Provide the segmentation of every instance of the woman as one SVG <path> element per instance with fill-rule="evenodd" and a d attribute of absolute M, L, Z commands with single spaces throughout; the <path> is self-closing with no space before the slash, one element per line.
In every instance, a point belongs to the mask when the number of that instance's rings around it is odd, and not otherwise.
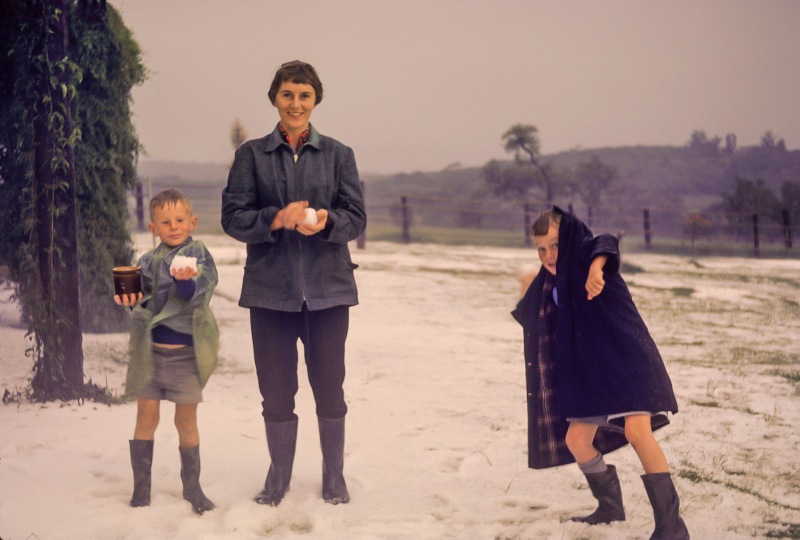
<path fill-rule="evenodd" d="M 239 305 L 250 309 L 251 333 L 271 463 L 263 489 L 255 498 L 257 503 L 278 506 L 289 486 L 296 445 L 298 418 L 294 411 L 297 388 L 297 339 L 303 342 L 309 380 L 315 399 L 323 458 L 323 500 L 333 504 L 350 502 L 343 476 L 344 420 L 347 409 L 343 395 L 345 342 L 348 330 L 349 307 L 359 303 L 348 245 L 364 231 L 367 220 L 353 150 L 335 140 L 319 134 L 310 123 L 310 116 L 323 97 L 323 86 L 313 66 L 297 60 L 283 64 L 276 73 L 267 95 L 281 119 L 275 129 L 265 137 L 247 142 L 238 147 L 222 197 L 222 227 L 228 235 L 247 244 L 247 257 Z"/>

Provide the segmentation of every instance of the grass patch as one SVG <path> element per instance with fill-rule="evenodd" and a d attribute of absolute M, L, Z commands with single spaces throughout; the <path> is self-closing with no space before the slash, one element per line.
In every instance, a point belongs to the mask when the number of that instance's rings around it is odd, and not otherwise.
<path fill-rule="evenodd" d="M 410 231 L 411 242 L 434 243 L 449 245 L 488 245 L 504 247 L 526 247 L 524 239 L 524 231 L 522 227 L 518 230 L 489 229 L 485 228 L 445 227 L 412 224 Z M 696 261 L 697 257 L 710 256 L 754 257 L 752 244 L 728 242 L 710 242 L 696 245 L 694 251 L 682 239 L 657 238 L 648 250 L 645 246 L 643 240 L 633 236 L 625 236 L 621 247 L 624 252 L 653 253 L 669 255 L 689 256 L 697 268 L 702 268 Z M 398 224 L 373 222 L 368 225 L 366 232 L 367 240 L 397 242 L 403 241 L 401 228 Z M 760 250 L 761 258 L 794 259 L 800 258 L 800 250 L 794 249 L 788 250 L 780 243 L 771 244 L 763 241 Z"/>
<path fill-rule="evenodd" d="M 623 261 L 620 266 L 620 272 L 624 274 L 630 274 L 641 273 L 645 272 L 644 268 L 635 264 Z"/>
<path fill-rule="evenodd" d="M 461 228 L 453 228 L 426 226 L 413 226 L 410 231 L 410 243 L 427 243 L 449 245 L 483 245 L 499 247 L 515 247 L 521 248 L 533 246 L 526 246 L 522 232 L 491 229 Z M 370 225 L 366 232 L 367 241 L 381 241 L 403 243 L 402 232 L 397 226 L 382 224 Z"/>
<path fill-rule="evenodd" d="M 678 471 L 678 476 L 687 480 L 693 483 L 708 483 L 717 485 L 749 495 L 762 501 L 769 505 L 790 510 L 800 510 L 799 508 L 780 502 L 765 495 L 749 487 L 741 486 L 736 484 L 729 480 L 723 481 L 714 478 L 713 473 L 700 470 L 689 462 L 682 461 L 683 468 Z"/>
<path fill-rule="evenodd" d="M 671 290 L 675 296 L 680 297 L 690 297 L 694 292 L 694 288 L 680 287 L 675 287 L 671 289 Z"/>
<path fill-rule="evenodd" d="M 717 400 L 701 401 L 695 400 L 691 400 L 691 403 L 698 406 L 712 408 L 720 408 L 722 407 L 719 402 L 715 401 Z"/>
<path fill-rule="evenodd" d="M 774 529 L 772 528 L 765 533 L 765 538 L 794 539 L 800 539 L 800 524 L 794 523 L 771 521 L 766 522 L 771 525 L 778 525 L 782 529 Z"/>
<path fill-rule="evenodd" d="M 800 363 L 800 354 L 780 351 L 759 350 L 742 347 L 736 347 L 731 350 L 732 360 L 734 363 L 747 364 L 755 364 L 780 366 L 793 365 Z"/>
<path fill-rule="evenodd" d="M 436 273 L 459 277 L 465 277 L 488 278 L 504 275 L 510 276 L 514 274 L 510 272 L 489 271 L 483 270 L 458 270 L 451 268 L 418 267 L 417 271 L 422 272 Z"/>
<path fill-rule="evenodd" d="M 772 370 L 768 370 L 763 374 L 776 376 L 781 377 L 786 379 L 792 383 L 800 383 L 800 371 L 787 371 L 779 369 L 774 369 Z"/>

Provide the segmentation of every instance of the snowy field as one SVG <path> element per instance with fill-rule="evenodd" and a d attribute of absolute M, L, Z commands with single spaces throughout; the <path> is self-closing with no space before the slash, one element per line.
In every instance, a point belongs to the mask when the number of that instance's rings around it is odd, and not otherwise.
<path fill-rule="evenodd" d="M 222 236 L 199 237 L 209 245 L 220 271 L 220 284 L 212 304 L 222 330 L 221 364 L 206 388 L 200 411 L 202 486 L 218 507 L 200 518 L 181 497 L 177 435 L 172 423 L 173 405 L 165 402 L 155 445 L 151 507 L 129 508 L 132 485 L 128 446 L 135 422 L 135 403 L 109 407 L 92 403 L 9 404 L 0 407 L 0 539 L 5 540 L 289 539 L 366 540 L 648 539 L 653 528 L 652 513 L 641 480 L 639 462 L 629 446 L 605 458 L 619 469 L 628 521 L 595 527 L 563 521 L 570 515 L 590 512 L 595 504 L 576 465 L 541 471 L 527 469 L 524 371 L 521 331 L 509 314 L 520 294 L 516 276 L 521 267 L 538 268 L 534 250 L 369 243 L 366 250 L 353 250 L 362 305 L 352 309 L 345 386 L 349 407 L 345 467 L 352 503 L 333 507 L 321 501 L 321 461 L 312 396 L 302 367 L 298 407 L 300 433 L 291 489 L 279 508 L 259 506 L 251 500 L 262 484 L 269 464 L 253 364 L 247 311 L 237 307 L 245 247 Z M 632 293 L 664 356 L 682 411 L 657 435 L 671 464 L 687 525 L 694 539 L 800 538 L 800 261 L 708 258 L 698 259 L 635 253 L 624 259 L 644 271 L 625 274 Z M 84 335 L 86 376 L 120 394 L 125 374 L 126 334 Z M 23 329 L 15 325 L 15 305 L 0 304 L 0 385 L 12 391 L 23 389 L 30 374 Z M 140 251 L 151 247 L 149 236 L 136 237 Z"/>

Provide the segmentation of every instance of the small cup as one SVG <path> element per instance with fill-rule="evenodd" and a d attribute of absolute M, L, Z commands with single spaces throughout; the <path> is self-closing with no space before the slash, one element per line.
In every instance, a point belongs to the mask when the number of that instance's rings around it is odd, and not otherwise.
<path fill-rule="evenodd" d="M 114 283 L 115 289 L 115 294 L 119 295 L 126 294 L 138 294 L 141 290 L 141 267 L 137 266 L 122 266 L 113 268 Z"/>

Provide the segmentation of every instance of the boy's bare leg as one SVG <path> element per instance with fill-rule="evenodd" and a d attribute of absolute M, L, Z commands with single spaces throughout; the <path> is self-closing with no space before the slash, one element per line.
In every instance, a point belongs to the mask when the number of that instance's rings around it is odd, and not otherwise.
<path fill-rule="evenodd" d="M 606 465 L 601 454 L 593 445 L 598 426 L 593 424 L 571 421 L 565 439 L 568 448 L 576 460 L 581 471 L 585 476 L 593 496 L 598 500 L 598 509 L 586 516 L 574 516 L 569 520 L 589 524 L 610 523 L 614 521 L 625 521 L 625 516 L 619 480 L 614 465 Z"/>
<path fill-rule="evenodd" d="M 569 425 L 565 441 L 570 452 L 579 464 L 585 463 L 597 457 L 599 451 L 593 446 L 593 442 L 598 426 L 593 424 L 572 421 Z"/>
<path fill-rule="evenodd" d="M 191 448 L 199 445 L 199 432 L 197 422 L 197 410 L 198 404 L 176 404 L 175 413 L 175 423 L 179 436 L 179 444 L 180 448 Z"/>
<path fill-rule="evenodd" d="M 133 440 L 154 440 L 154 435 L 160 419 L 160 401 L 141 398 L 137 398 L 137 414 L 136 423 Z"/>
<path fill-rule="evenodd" d="M 664 454 L 654 436 L 652 432 L 651 423 L 651 417 L 648 415 L 633 415 L 625 417 L 625 435 L 628 441 L 634 449 L 642 464 L 646 474 L 669 472 L 669 468 Z"/>

